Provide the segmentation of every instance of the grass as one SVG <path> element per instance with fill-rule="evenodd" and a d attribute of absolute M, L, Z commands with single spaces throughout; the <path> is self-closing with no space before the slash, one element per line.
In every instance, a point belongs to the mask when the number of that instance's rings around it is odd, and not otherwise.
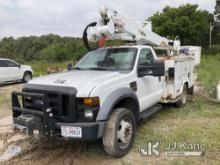
<path fill-rule="evenodd" d="M 217 150 L 220 156 L 220 106 L 216 104 L 211 104 L 207 103 L 204 99 L 194 97 L 193 102 L 189 102 L 186 107 L 180 109 L 170 106 L 166 107 L 159 113 L 149 120 L 145 121 L 139 128 L 138 134 L 138 138 L 136 142 L 136 147 L 145 145 L 147 141 L 151 141 L 160 140 L 162 143 L 162 148 L 166 146 L 169 142 L 173 142 L 177 141 L 178 142 L 183 141 L 181 142 L 196 143 L 205 144 L 209 152 Z"/>
<path fill-rule="evenodd" d="M 163 110 L 152 117 L 144 121 L 139 124 L 136 139 L 133 147 L 130 153 L 121 159 L 119 164 L 177 164 L 220 164 L 220 119 L 220 106 L 217 104 L 213 104 L 207 101 L 200 97 L 194 96 L 192 100 L 189 100 L 187 106 L 183 108 L 177 108 L 171 105 L 165 106 Z M 176 142 L 184 142 L 190 144 L 198 144 L 205 145 L 205 155 L 201 157 L 163 157 L 163 156 L 154 158 L 146 157 L 140 154 L 139 148 L 145 148 L 149 141 L 161 141 L 161 149 L 163 153 L 169 142 L 173 143 Z M 101 144 L 87 143 L 87 145 L 80 145 L 82 153 L 84 156 L 86 155 L 88 161 L 97 160 L 101 159 L 100 164 L 105 164 L 106 162 L 110 162 L 110 164 L 117 164 L 119 160 L 111 159 L 106 159 L 104 152 L 103 152 Z"/>
<path fill-rule="evenodd" d="M 50 68 L 59 68 L 66 69 L 68 64 L 70 64 L 73 62 L 71 61 L 57 62 L 51 63 L 51 62 L 49 63 L 45 61 L 38 61 L 34 62 L 28 63 L 26 64 L 32 66 L 32 67 L 34 71 L 34 76 L 38 76 L 45 75 L 47 73 L 47 69 Z"/>
<path fill-rule="evenodd" d="M 220 54 L 213 56 L 209 56 L 203 55 L 200 66 L 199 65 L 198 72 L 198 80 L 200 81 L 210 94 L 210 95 L 214 97 L 215 95 L 216 90 L 216 86 L 217 84 L 220 79 Z"/>

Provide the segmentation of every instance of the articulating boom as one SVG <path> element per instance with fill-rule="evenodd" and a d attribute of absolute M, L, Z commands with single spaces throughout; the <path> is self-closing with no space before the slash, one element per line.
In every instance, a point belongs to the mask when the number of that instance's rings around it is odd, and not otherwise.
<path fill-rule="evenodd" d="M 83 34 L 83 38 L 85 45 L 87 49 L 91 50 L 90 45 L 89 47 L 88 41 L 94 42 L 98 42 L 99 40 L 104 38 L 108 40 L 120 40 L 130 42 L 134 42 L 138 44 L 146 44 L 154 46 L 167 46 L 171 44 L 176 50 L 180 46 L 180 42 L 178 41 L 171 41 L 166 38 L 159 35 L 153 32 L 152 33 L 150 22 L 144 21 L 143 25 L 139 25 L 135 22 L 121 15 L 116 11 L 106 7 L 101 7 L 100 10 L 101 19 L 97 22 L 92 23 L 87 26 Z"/>

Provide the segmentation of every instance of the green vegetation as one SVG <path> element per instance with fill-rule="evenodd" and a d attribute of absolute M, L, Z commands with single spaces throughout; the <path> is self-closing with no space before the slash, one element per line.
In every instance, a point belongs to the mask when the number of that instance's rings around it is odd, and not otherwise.
<path fill-rule="evenodd" d="M 163 12 L 154 14 L 150 19 L 152 21 L 153 29 L 156 32 L 161 35 L 166 36 L 170 36 L 172 40 L 173 39 L 177 36 L 179 36 L 183 45 L 200 45 L 204 47 L 208 47 L 209 43 L 209 25 L 210 21 L 213 21 L 213 15 L 211 14 L 207 11 L 198 9 L 198 5 L 194 5 L 186 4 L 188 5 L 184 5 L 177 8 L 168 7 L 168 6 L 163 9 Z M 213 39 L 214 43 L 220 43 L 220 38 L 219 36 L 220 32 L 220 28 L 216 26 L 213 32 Z"/>
<path fill-rule="evenodd" d="M 49 68 L 54 69 L 58 69 L 58 71 L 61 67 L 61 71 L 62 70 L 66 69 L 68 64 L 72 64 L 74 62 L 70 60 L 69 61 L 57 62 L 52 62 L 54 63 L 50 62 L 49 63 L 46 61 L 36 61 L 25 63 L 27 64 L 31 66 L 32 66 L 32 67 L 34 71 L 34 76 L 39 76 L 47 74 L 47 71 Z"/>
<path fill-rule="evenodd" d="M 210 56 L 217 56 L 215 55 L 220 54 L 220 45 L 212 45 L 212 46 L 205 49 L 203 49 L 203 53 L 201 54 L 205 54 L 207 57 L 207 55 Z"/>
<path fill-rule="evenodd" d="M 38 61 L 44 61 L 52 63 L 53 62 L 61 62 L 71 60 L 77 60 L 83 55 L 86 53 L 82 40 L 80 38 L 66 37 L 61 37 L 57 35 L 49 34 L 51 35 L 47 35 L 38 37 L 33 36 L 27 37 L 22 37 L 15 39 L 12 37 L 7 38 L 3 38 L 1 42 L 0 43 L 0 57 L 13 59 L 18 61 L 20 62 L 24 62 L 29 61 L 27 62 Z"/>
<path fill-rule="evenodd" d="M 220 108 L 218 104 L 209 103 L 205 100 L 198 97 L 194 97 L 193 101 L 189 101 L 186 107 L 178 109 L 178 108 L 168 106 L 159 113 L 149 120 L 144 122 L 140 127 L 138 133 L 138 137 L 135 144 L 136 148 L 142 146 L 146 146 L 146 141 L 151 141 L 160 140 L 162 145 L 161 147 L 163 151 L 167 147 L 169 142 L 181 142 L 201 144 L 205 144 L 206 148 L 206 153 L 202 160 L 206 159 L 215 160 L 215 158 L 219 157 L 220 149 L 220 119 L 219 121 L 220 113 Z M 180 157 L 178 160 L 183 160 L 184 164 L 193 160 L 198 164 L 202 159 L 196 158 L 189 158 L 185 159 Z"/>
<path fill-rule="evenodd" d="M 214 97 L 217 95 L 215 95 L 216 91 L 216 86 L 218 82 L 220 79 L 220 54 L 216 54 L 218 55 L 209 56 L 207 55 L 203 55 L 200 66 L 199 65 L 198 74 L 198 80 L 203 83 L 202 84 L 210 95 Z"/>

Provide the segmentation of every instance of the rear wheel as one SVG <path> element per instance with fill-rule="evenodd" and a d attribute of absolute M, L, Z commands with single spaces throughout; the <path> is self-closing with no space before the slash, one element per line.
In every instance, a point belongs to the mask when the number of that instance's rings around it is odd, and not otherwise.
<path fill-rule="evenodd" d="M 111 115 L 107 123 L 105 131 L 103 137 L 103 143 L 106 153 L 114 157 L 121 157 L 127 154 L 130 150 L 133 144 L 135 138 L 136 128 L 135 118 L 133 113 L 127 109 L 125 108 L 118 108 L 114 110 L 114 111 Z"/>
<path fill-rule="evenodd" d="M 184 107 L 186 105 L 187 99 L 187 86 L 188 85 L 184 84 L 182 93 L 179 100 L 175 103 L 177 107 Z"/>
<path fill-rule="evenodd" d="M 28 72 L 25 72 L 23 78 L 23 82 L 27 83 L 29 81 L 32 79 L 32 74 Z"/>

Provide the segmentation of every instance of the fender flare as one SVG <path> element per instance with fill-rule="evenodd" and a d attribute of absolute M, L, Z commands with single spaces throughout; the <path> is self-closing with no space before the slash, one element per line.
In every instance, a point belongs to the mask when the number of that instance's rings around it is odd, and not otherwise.
<path fill-rule="evenodd" d="M 101 106 L 97 117 L 97 121 L 103 121 L 107 120 L 110 115 L 114 109 L 113 109 L 117 103 L 118 103 L 122 100 L 126 98 L 130 98 L 134 100 L 137 106 L 138 110 L 137 114 L 140 113 L 140 109 L 139 102 L 137 96 L 134 91 L 129 88 L 120 88 L 122 89 L 118 89 L 111 93 L 105 100 Z"/>

